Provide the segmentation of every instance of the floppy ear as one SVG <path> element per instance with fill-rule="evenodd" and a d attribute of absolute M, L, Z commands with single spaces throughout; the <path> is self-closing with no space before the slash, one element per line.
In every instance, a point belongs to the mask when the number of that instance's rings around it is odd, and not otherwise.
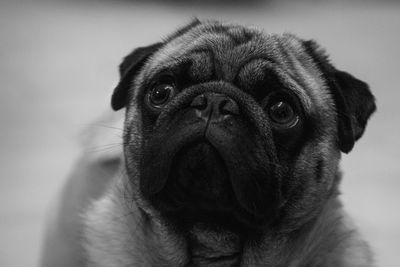
<path fill-rule="evenodd" d="M 338 137 L 339 146 L 342 152 L 347 153 L 351 151 L 355 143 L 363 134 L 368 120 L 372 113 L 376 110 L 375 99 L 366 83 L 343 71 L 338 70 L 330 63 L 328 58 L 325 54 L 325 51 L 318 46 L 315 41 L 304 41 L 303 44 L 306 50 L 316 63 L 322 72 L 334 99 L 338 116 Z"/>
<path fill-rule="evenodd" d="M 114 110 L 118 110 L 124 107 L 126 103 L 128 97 L 128 93 L 131 83 L 142 67 L 150 55 L 151 55 L 155 52 L 161 47 L 163 43 L 156 43 L 149 46 L 144 47 L 140 47 L 136 49 L 123 59 L 123 61 L 119 67 L 120 76 L 120 80 L 118 84 L 114 90 L 111 101 L 111 105 Z"/>

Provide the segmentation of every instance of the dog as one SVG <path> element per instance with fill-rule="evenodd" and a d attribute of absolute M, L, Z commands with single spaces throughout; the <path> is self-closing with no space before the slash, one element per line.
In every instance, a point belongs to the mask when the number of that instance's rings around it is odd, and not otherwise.
<path fill-rule="evenodd" d="M 119 111 L 105 120 L 105 124 L 123 129 L 121 138 L 99 131 L 90 134 L 85 146 L 120 143 L 122 147 L 96 155 L 85 153 L 69 180 L 49 227 L 42 262 L 43 266 L 280 266 L 301 267 L 374 266 L 371 251 L 344 211 L 339 196 L 340 171 L 338 166 L 342 153 L 349 153 L 358 139 L 363 135 L 368 120 L 376 108 L 375 99 L 366 83 L 334 67 L 323 49 L 314 40 L 304 40 L 292 34 L 266 34 L 257 29 L 211 21 L 195 20 L 161 42 L 138 48 L 125 57 L 119 68 L 121 78 L 112 95 L 112 108 Z"/>

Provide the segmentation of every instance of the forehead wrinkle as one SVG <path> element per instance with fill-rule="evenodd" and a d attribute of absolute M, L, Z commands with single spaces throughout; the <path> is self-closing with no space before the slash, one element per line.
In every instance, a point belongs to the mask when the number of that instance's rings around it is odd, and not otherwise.
<path fill-rule="evenodd" d="M 194 35 L 193 38 L 184 38 L 182 37 L 174 39 L 172 42 L 166 44 L 162 49 L 158 51 L 150 58 L 149 62 L 145 65 L 145 69 L 152 72 L 156 72 L 165 67 L 173 64 L 180 63 L 183 59 L 188 57 L 192 53 L 197 50 L 215 50 L 214 47 L 219 47 L 221 43 L 224 44 L 223 39 L 226 36 L 213 33 L 209 33 L 201 35 L 195 35 L 190 32 L 182 36 L 190 35 Z M 150 73 L 145 73 L 148 75 Z"/>
<path fill-rule="evenodd" d="M 284 34 L 281 39 L 282 48 L 285 52 L 286 56 L 286 62 L 287 68 L 291 70 L 289 74 L 293 80 L 301 86 L 313 101 L 311 102 L 320 109 L 328 109 L 333 103 L 328 89 L 326 87 L 322 78 L 322 75 L 311 59 L 304 50 L 304 49 L 300 41 L 296 36 L 289 34 Z"/>
<path fill-rule="evenodd" d="M 144 67 L 144 71 L 139 75 L 137 84 L 141 84 L 145 76 L 148 77 L 167 67 L 172 67 L 188 59 L 189 55 L 196 50 L 202 50 L 209 51 L 215 59 L 216 63 L 221 65 L 222 75 L 221 79 L 232 81 L 235 77 L 238 70 L 250 57 L 254 59 L 258 57 L 266 58 L 275 63 L 273 69 L 278 75 L 286 86 L 295 92 L 303 102 L 306 108 L 311 111 L 314 103 L 324 108 L 324 103 L 330 103 L 329 92 L 324 85 L 322 77 L 318 69 L 312 61 L 307 57 L 305 52 L 300 43 L 300 39 L 293 35 L 289 34 L 265 34 L 256 29 L 245 29 L 240 26 L 234 26 L 226 24 L 220 24 L 206 23 L 197 26 L 182 35 L 175 38 L 154 54 L 147 62 Z M 236 46 L 229 34 L 223 34 L 226 32 L 237 35 L 244 33 L 251 35 L 247 42 Z M 320 93 L 321 88 L 329 93 Z"/>
<path fill-rule="evenodd" d="M 287 72 L 280 67 L 275 63 L 267 62 L 266 63 L 266 67 L 273 71 L 278 77 L 278 78 L 286 88 L 287 88 L 294 92 L 298 97 L 303 105 L 304 108 L 307 113 L 311 113 L 313 109 L 312 105 L 312 101 L 309 95 L 305 89 L 301 86 L 298 84 L 296 80 L 292 79 L 292 77 L 286 73 Z"/>
<path fill-rule="evenodd" d="M 203 34 L 198 34 L 198 30 L 205 27 L 197 26 L 194 30 L 186 33 L 181 36 L 174 39 L 163 47 L 149 58 L 145 64 L 141 73 L 140 73 L 135 81 L 134 87 L 136 88 L 140 87 L 139 85 L 143 84 L 145 77 L 151 77 L 162 70 L 168 67 L 172 67 L 183 63 L 193 51 L 205 49 L 213 52 L 212 45 L 219 47 L 217 44 L 221 42 L 221 35 L 214 32 Z M 134 90 L 134 96 L 137 96 L 140 90 Z M 214 41 L 219 38 L 219 42 Z M 222 37 L 226 38 L 226 36 L 222 35 Z"/>
<path fill-rule="evenodd" d="M 199 26 L 193 30 L 175 39 L 168 43 L 159 51 L 153 55 L 145 66 L 145 76 L 147 77 L 165 67 L 181 63 L 182 59 L 187 57 L 196 50 L 206 50 L 210 52 L 215 60 L 214 64 L 217 64 L 221 66 L 222 72 L 225 79 L 231 79 L 232 73 L 235 73 L 234 67 L 239 62 L 254 53 L 254 45 L 249 50 L 247 46 L 240 45 L 239 47 L 235 47 L 231 37 L 223 32 L 217 32 L 207 31 L 200 34 L 198 32 L 203 28 Z"/>
<path fill-rule="evenodd" d="M 233 41 L 231 36 L 229 35 L 219 39 L 210 39 L 210 50 L 214 52 L 215 63 L 220 66 L 220 79 L 232 82 L 236 77 L 240 68 L 249 61 L 258 58 L 264 58 L 271 59 L 270 54 L 265 45 L 259 37 L 260 33 L 254 31 L 252 37 L 244 36 L 243 37 L 247 38 L 245 42 L 237 44 Z M 250 31 L 240 31 L 240 29 L 234 29 L 236 30 L 235 34 L 239 34 L 246 35 L 250 34 Z M 235 36 L 239 39 L 241 37 Z"/>
<path fill-rule="evenodd" d="M 307 91 L 303 86 L 296 78 L 293 71 L 292 72 L 293 67 L 288 65 L 285 58 L 285 52 L 281 49 L 281 44 L 282 35 L 271 34 L 267 35 L 258 35 L 251 43 L 250 47 L 245 47 L 246 54 L 243 55 L 246 61 L 242 64 L 241 69 L 255 60 L 264 60 L 265 64 L 264 66 L 274 72 L 285 87 L 293 91 L 298 97 L 302 103 L 306 111 L 311 113 L 313 109 L 313 102 L 311 97 Z"/>
<path fill-rule="evenodd" d="M 238 25 L 219 23 L 211 21 L 196 26 L 183 34 L 174 38 L 152 56 L 146 65 L 144 69 L 148 69 L 156 71 L 160 65 L 167 65 L 174 61 L 178 61 L 188 53 L 193 50 L 205 47 L 221 54 L 234 48 L 234 42 L 232 42 L 232 37 L 228 35 L 233 33 L 237 37 L 241 36 L 247 38 L 252 39 L 261 37 L 263 33 L 255 28 L 248 28 Z M 247 54 L 259 51 L 262 46 L 258 46 L 255 44 L 251 46 L 251 50 L 246 53 L 240 52 L 244 58 Z M 231 58 L 230 62 L 235 62 L 235 53 L 231 53 L 231 56 L 224 57 L 227 59 Z M 247 45 L 244 50 L 248 50 Z"/>

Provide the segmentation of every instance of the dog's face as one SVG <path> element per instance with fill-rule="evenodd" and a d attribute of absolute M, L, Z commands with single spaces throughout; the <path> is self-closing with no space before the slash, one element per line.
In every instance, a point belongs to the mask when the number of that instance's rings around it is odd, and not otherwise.
<path fill-rule="evenodd" d="M 113 95 L 112 104 L 114 109 L 126 108 L 124 144 L 127 171 L 133 185 L 135 197 L 147 212 L 155 212 L 174 224 L 186 227 L 198 222 L 235 229 L 261 229 L 267 226 L 276 227 L 289 226 L 304 221 L 318 211 L 328 197 L 336 192 L 339 152 L 349 152 L 357 139 L 361 137 L 369 117 L 375 108 L 374 99 L 366 84 L 332 66 L 314 42 L 302 40 L 292 35 L 266 35 L 257 30 L 211 22 L 205 23 L 195 21 L 160 43 L 137 49 L 127 56 L 120 67 L 121 79 Z"/>

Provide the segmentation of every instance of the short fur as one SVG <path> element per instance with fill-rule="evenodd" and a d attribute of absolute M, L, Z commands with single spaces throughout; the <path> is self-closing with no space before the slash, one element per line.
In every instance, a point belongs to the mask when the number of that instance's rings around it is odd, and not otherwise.
<path fill-rule="evenodd" d="M 111 143 L 123 143 L 122 149 L 95 158 L 87 152 L 80 162 L 77 172 L 64 193 L 63 203 L 56 221 L 52 225 L 43 260 L 43 266 L 122 266 L 294 266 L 373 266 L 371 252 L 347 217 L 340 202 L 338 188 L 341 177 L 339 169 L 340 151 L 348 153 L 363 133 L 368 119 L 375 109 L 374 98 L 366 84 L 350 75 L 333 67 L 325 54 L 314 41 L 305 41 L 291 34 L 264 34 L 260 30 L 216 22 L 201 22 L 196 20 L 159 43 L 137 49 L 125 58 L 120 67 L 121 79 L 112 97 L 112 106 L 115 110 L 126 107 L 123 140 L 116 138 Z M 222 170 L 213 148 L 203 144 L 185 149 L 199 131 L 192 122 L 191 108 L 197 95 L 221 95 L 232 102 L 229 111 L 234 120 L 215 123 L 216 130 L 207 137 L 227 165 Z M 263 103 L 276 92 L 288 94 L 301 112 L 299 125 L 293 130 L 282 133 L 274 128 Z M 174 78 L 174 83 L 181 89 L 161 111 L 150 110 L 146 101 L 149 89 L 166 73 Z M 90 147 L 102 145 L 104 132 L 94 133 Z M 184 194 L 174 186 L 174 179 L 183 179 L 188 194 Z M 204 199 L 209 198 L 216 204 L 203 206 Z M 178 208 L 171 199 L 184 201 Z M 110 120 L 110 124 L 121 119 L 121 114 Z M 194 162 L 205 165 L 192 166 Z"/>

